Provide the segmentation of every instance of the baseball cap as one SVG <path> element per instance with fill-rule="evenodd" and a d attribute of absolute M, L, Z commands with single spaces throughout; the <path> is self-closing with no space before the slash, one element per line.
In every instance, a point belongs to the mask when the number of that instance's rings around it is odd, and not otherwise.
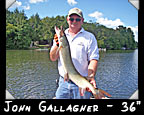
<path fill-rule="evenodd" d="M 68 15 L 69 16 L 73 14 L 75 14 L 81 17 L 83 17 L 83 14 L 81 9 L 77 8 L 72 8 L 74 9 L 70 9 Z"/>

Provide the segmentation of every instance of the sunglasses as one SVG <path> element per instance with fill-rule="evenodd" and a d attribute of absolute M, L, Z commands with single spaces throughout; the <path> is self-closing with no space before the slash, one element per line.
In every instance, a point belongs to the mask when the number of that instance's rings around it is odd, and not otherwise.
<path fill-rule="evenodd" d="M 75 19 L 76 22 L 80 22 L 82 20 L 79 18 L 75 18 L 77 19 L 71 18 L 69 19 L 72 23 Z"/>

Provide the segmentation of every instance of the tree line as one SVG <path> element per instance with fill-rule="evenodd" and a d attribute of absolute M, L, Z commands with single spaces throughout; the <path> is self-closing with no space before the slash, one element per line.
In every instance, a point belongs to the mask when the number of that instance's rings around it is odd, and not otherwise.
<path fill-rule="evenodd" d="M 39 14 L 37 12 L 34 16 L 33 14 L 28 20 L 28 18 L 24 12 L 24 10 L 20 11 L 17 8 L 13 11 L 6 10 L 6 49 L 29 49 L 31 43 L 33 42 L 40 41 L 38 42 L 46 41 L 51 46 L 55 32 L 54 30 L 54 26 L 58 26 L 59 27 L 62 25 L 64 29 L 68 28 L 68 23 L 67 25 L 66 18 L 68 16 L 45 17 L 41 19 L 39 16 Z M 98 42 L 98 44 L 99 48 L 114 49 L 123 49 L 121 48 L 130 49 L 136 49 L 137 47 L 137 42 L 135 42 L 134 38 L 134 34 L 130 28 L 127 28 L 123 26 L 119 26 L 115 29 L 105 27 L 105 26 L 95 22 L 84 22 L 83 27 L 86 30 L 93 33 L 95 35 Z"/>

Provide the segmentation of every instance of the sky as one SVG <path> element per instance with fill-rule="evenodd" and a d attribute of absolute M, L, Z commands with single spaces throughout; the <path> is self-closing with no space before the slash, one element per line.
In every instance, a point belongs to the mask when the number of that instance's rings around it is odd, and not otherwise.
<path fill-rule="evenodd" d="M 92 22 L 96 22 L 105 26 L 109 28 L 113 28 L 114 29 L 120 25 L 122 25 L 125 27 L 130 27 L 134 33 L 135 37 L 135 41 L 139 42 L 138 41 L 138 10 L 127 1 L 129 0 L 16 0 L 16 1 L 8 10 L 12 11 L 15 10 L 16 6 L 19 10 L 24 10 L 27 17 L 29 18 L 37 13 L 38 13 L 41 19 L 47 16 L 50 17 L 55 17 L 58 15 L 62 16 L 66 16 L 67 15 L 69 10 L 72 8 L 76 7 L 82 10 L 84 17 L 84 21 L 88 22 L 91 20 Z"/>

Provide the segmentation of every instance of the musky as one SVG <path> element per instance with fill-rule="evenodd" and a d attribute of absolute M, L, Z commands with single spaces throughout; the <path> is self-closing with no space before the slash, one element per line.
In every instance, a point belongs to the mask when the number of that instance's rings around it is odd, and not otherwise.
<path fill-rule="evenodd" d="M 75 7 L 80 8 L 83 12 L 84 17 L 85 21 L 89 22 L 90 20 L 94 22 L 97 22 L 109 28 L 113 28 L 114 29 L 120 25 L 122 25 L 126 27 L 130 27 L 134 33 L 135 37 L 135 40 L 138 41 L 138 10 L 127 1 L 129 0 L 16 0 L 16 1 L 8 10 L 12 11 L 15 10 L 16 6 L 19 10 L 24 10 L 27 17 L 29 18 L 37 13 L 39 14 L 40 18 L 43 18 L 47 16 L 50 17 L 55 17 L 58 15 L 62 16 L 66 16 L 68 12 L 70 9 Z"/>

